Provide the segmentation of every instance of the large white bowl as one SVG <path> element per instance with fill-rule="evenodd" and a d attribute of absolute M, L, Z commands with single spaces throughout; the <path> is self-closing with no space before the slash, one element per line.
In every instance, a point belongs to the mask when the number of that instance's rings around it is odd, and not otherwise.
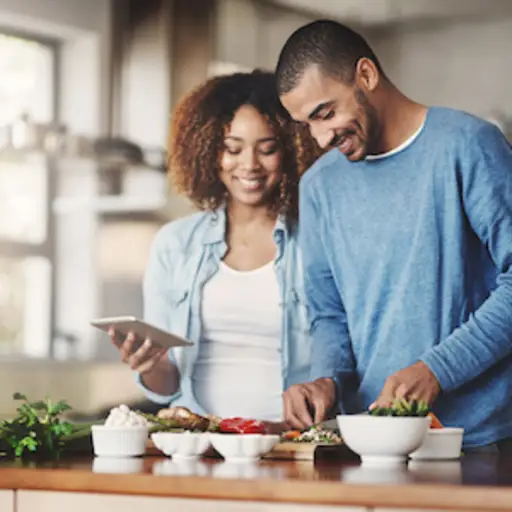
<path fill-rule="evenodd" d="M 148 437 L 148 427 L 113 427 L 102 425 L 93 425 L 91 429 L 94 454 L 98 457 L 113 457 L 118 458 L 143 456 L 146 450 L 146 445 Z"/>
<path fill-rule="evenodd" d="M 429 429 L 422 445 L 417 450 L 410 454 L 411 458 L 417 460 L 452 460 L 460 458 L 461 454 L 464 430 L 463 428 L 458 428 L 446 427 L 441 429 Z"/>
<path fill-rule="evenodd" d="M 367 414 L 359 414 L 355 415 L 337 415 L 337 421 L 343 440 L 350 449 L 361 457 L 362 462 L 366 464 L 393 464 L 406 462 L 408 455 L 418 449 L 424 441 L 431 422 L 431 417 L 396 417 L 374 416 Z"/>
<path fill-rule="evenodd" d="M 151 434 L 151 438 L 157 448 L 166 455 L 176 459 L 194 459 L 203 454 L 210 448 L 210 441 L 209 434 L 204 432 L 156 432 Z"/>
<path fill-rule="evenodd" d="M 234 462 L 248 462 L 257 460 L 266 453 L 270 452 L 280 439 L 278 435 L 258 434 L 236 434 L 210 433 L 211 442 L 216 451 L 220 453 L 227 461 Z"/>

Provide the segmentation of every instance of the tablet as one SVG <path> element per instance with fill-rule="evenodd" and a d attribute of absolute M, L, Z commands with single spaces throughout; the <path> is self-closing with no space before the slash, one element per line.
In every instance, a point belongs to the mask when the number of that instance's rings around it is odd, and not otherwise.
<path fill-rule="evenodd" d="M 164 331 L 133 316 L 124 316 L 120 317 L 110 317 L 91 320 L 91 325 L 106 332 L 113 328 L 121 338 L 125 337 L 131 332 L 135 334 L 136 340 L 134 344 L 134 350 L 140 347 L 146 339 L 150 339 L 156 348 L 163 348 L 182 347 L 193 346 L 192 342 L 174 334 Z"/>

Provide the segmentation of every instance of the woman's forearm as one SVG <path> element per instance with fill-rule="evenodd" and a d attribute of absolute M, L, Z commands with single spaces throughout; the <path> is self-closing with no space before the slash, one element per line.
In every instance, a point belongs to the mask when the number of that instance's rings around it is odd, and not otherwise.
<path fill-rule="evenodd" d="M 142 383 L 146 388 L 154 393 L 166 396 L 171 395 L 178 391 L 180 378 L 178 368 L 166 357 L 160 361 L 150 370 L 140 375 Z"/>

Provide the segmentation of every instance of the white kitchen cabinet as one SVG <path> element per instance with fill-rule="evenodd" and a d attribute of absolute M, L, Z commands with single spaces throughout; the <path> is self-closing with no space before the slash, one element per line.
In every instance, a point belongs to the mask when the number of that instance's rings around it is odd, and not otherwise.
<path fill-rule="evenodd" d="M 220 500 L 208 500 L 152 497 L 83 493 L 73 493 L 42 491 L 18 491 L 16 512 L 50 512 L 70 510 L 74 512 L 109 512 L 120 509 L 124 512 L 139 512 L 144 509 L 153 512 L 174 512 L 178 510 L 185 510 L 189 512 L 336 512 L 367 512 L 366 507 L 341 507 L 253 502 L 247 502 Z M 10 512 L 13 509 L 5 509 Z M 0 511 L 4 512 L 3 506 Z"/>
<path fill-rule="evenodd" d="M 14 492 L 9 490 L 0 490 L 0 512 L 14 512 Z"/>

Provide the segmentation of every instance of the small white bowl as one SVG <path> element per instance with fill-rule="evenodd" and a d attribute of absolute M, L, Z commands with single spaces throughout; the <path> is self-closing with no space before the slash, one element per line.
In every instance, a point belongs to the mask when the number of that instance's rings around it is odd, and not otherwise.
<path fill-rule="evenodd" d="M 210 439 L 212 444 L 216 451 L 220 453 L 227 461 L 234 462 L 249 462 L 258 460 L 265 454 L 270 452 L 279 441 L 280 437 L 278 435 L 258 434 L 236 434 L 210 433 Z"/>
<path fill-rule="evenodd" d="M 103 425 L 92 425 L 92 437 L 94 453 L 97 457 L 114 457 L 118 458 L 127 457 L 135 457 L 144 455 L 148 436 L 148 427 L 111 427 Z"/>
<path fill-rule="evenodd" d="M 362 464 L 381 465 L 398 464 L 406 462 L 408 455 L 418 449 L 424 441 L 431 422 L 431 417 L 398 417 L 374 416 L 367 414 L 359 414 L 355 415 L 337 415 L 338 424 L 343 440 L 350 449 L 361 457 Z"/>
<path fill-rule="evenodd" d="M 460 458 L 461 454 L 464 430 L 463 428 L 458 428 L 446 427 L 441 429 L 429 429 L 422 445 L 417 450 L 410 454 L 411 459 L 418 460 L 452 460 Z"/>
<path fill-rule="evenodd" d="M 200 433 L 184 431 L 186 432 L 156 432 L 151 435 L 151 438 L 157 448 L 166 455 L 176 459 L 194 459 L 206 452 L 211 447 L 209 433 L 198 432 Z"/>

